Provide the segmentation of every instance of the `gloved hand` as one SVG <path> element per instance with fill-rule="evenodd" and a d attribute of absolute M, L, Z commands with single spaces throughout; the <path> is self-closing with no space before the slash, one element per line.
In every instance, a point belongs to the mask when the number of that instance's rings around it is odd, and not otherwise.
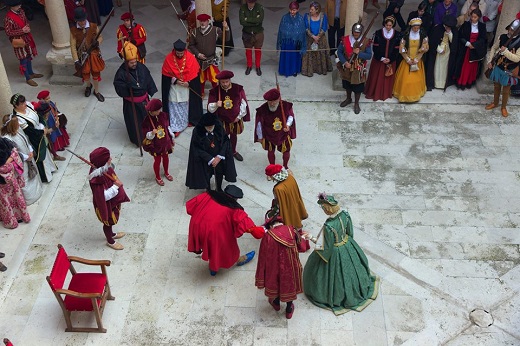
<path fill-rule="evenodd" d="M 487 16 L 483 16 L 483 22 L 485 23 L 489 21 L 490 20 Z"/>
<path fill-rule="evenodd" d="M 78 70 L 82 68 L 81 62 L 78 60 L 73 64 L 75 64 L 75 68 Z"/>
<path fill-rule="evenodd" d="M 99 46 L 99 40 L 98 42 L 97 40 L 93 42 L 91 46 L 92 49 L 98 48 Z"/>

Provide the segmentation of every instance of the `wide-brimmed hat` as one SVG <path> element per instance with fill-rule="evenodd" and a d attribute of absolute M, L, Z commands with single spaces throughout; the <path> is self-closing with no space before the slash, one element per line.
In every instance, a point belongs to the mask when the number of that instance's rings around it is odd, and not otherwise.
<path fill-rule="evenodd" d="M 224 193 L 234 198 L 240 199 L 243 198 L 243 191 L 238 187 L 234 185 L 227 185 L 224 190 Z"/>
<path fill-rule="evenodd" d="M 204 127 L 208 126 L 212 126 L 216 124 L 217 120 L 217 118 L 216 114 L 207 112 L 209 113 L 204 113 L 200 120 L 200 122 Z"/>
<path fill-rule="evenodd" d="M 318 195 L 318 199 L 317 203 L 321 205 L 326 204 L 333 206 L 339 205 L 338 204 L 338 203 L 332 195 L 328 195 L 325 193 L 321 193 Z"/>

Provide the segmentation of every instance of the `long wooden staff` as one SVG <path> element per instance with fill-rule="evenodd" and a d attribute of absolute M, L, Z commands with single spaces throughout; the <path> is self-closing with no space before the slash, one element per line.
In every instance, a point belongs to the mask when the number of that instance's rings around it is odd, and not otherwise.
<path fill-rule="evenodd" d="M 99 168 L 92 164 L 92 163 L 81 156 L 66 148 L 64 149 L 68 151 L 72 154 L 81 160 L 86 163 L 93 168 L 95 169 Z M 108 178 L 114 182 L 117 180 L 112 176 L 105 172 L 103 172 L 103 175 Z"/>
<path fill-rule="evenodd" d="M 129 90 L 131 99 L 131 103 L 134 123 L 139 148 L 141 157 L 143 156 L 143 152 L 141 142 L 141 136 L 140 134 L 141 130 L 139 127 L 134 100 L 133 91 L 133 87 L 131 86 L 130 85 Z M 127 82 L 131 82 L 131 78 L 129 70 L 128 63 L 126 59 L 126 53 L 125 48 L 123 43 L 123 47 L 122 51 L 123 51 L 124 64 L 126 72 L 126 78 Z M 137 74 L 137 69 L 136 72 Z"/>
<path fill-rule="evenodd" d="M 226 31 L 223 24 L 222 31 L 222 70 L 224 70 L 225 56 L 224 52 L 225 54 Z M 226 22 L 227 14 L 227 0 L 224 0 L 224 5 L 223 10 L 224 8 L 223 15 L 223 23 Z"/>
<path fill-rule="evenodd" d="M 282 101 L 280 88 L 278 80 L 277 74 L 275 71 L 276 86 L 279 93 L 280 94 L 279 98 L 279 102 L 281 110 L 282 115 L 283 127 L 286 128 L 286 117 L 283 105 L 283 101 Z"/>

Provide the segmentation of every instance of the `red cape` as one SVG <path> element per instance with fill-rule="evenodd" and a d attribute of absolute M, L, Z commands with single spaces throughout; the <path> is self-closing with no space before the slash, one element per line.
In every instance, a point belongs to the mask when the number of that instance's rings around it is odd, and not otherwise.
<path fill-rule="evenodd" d="M 167 77 L 180 79 L 181 81 L 188 82 L 195 78 L 199 76 L 200 65 L 192 53 L 187 50 L 185 50 L 183 57 L 179 59 L 173 52 L 168 54 L 165 59 L 162 68 L 162 74 Z"/>
<path fill-rule="evenodd" d="M 121 207 L 121 203 L 128 202 L 130 201 L 122 185 L 118 190 L 118 194 L 113 198 L 108 201 L 105 201 L 104 191 L 111 187 L 114 181 L 103 175 L 97 177 L 90 179 L 89 183 L 93 194 L 93 203 L 97 217 L 105 225 L 113 225 L 117 224 L 119 217 Z M 115 171 L 110 167 L 106 174 L 117 178 Z M 92 167 L 90 172 L 93 171 Z"/>
<path fill-rule="evenodd" d="M 195 252 L 202 251 L 202 259 L 209 262 L 209 268 L 213 271 L 217 271 L 221 268 L 230 268 L 236 263 L 240 255 L 237 239 L 245 232 L 255 226 L 255 225 L 243 209 L 236 209 L 222 205 L 213 200 L 207 191 L 187 201 L 186 206 L 187 213 L 191 216 L 189 228 L 188 247 L 188 252 Z"/>

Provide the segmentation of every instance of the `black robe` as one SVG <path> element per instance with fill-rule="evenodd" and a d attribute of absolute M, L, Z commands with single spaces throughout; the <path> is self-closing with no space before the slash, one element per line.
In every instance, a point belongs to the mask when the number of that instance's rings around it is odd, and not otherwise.
<path fill-rule="evenodd" d="M 484 23 L 478 22 L 478 32 L 479 32 L 477 41 L 473 43 L 474 49 L 470 49 L 469 60 L 472 61 L 479 61 L 477 76 L 477 79 L 482 70 L 483 60 L 485 59 L 487 52 L 487 39 L 486 26 Z M 468 48 L 464 45 L 469 41 L 471 33 L 471 22 L 466 20 L 460 28 L 458 34 L 458 38 L 459 44 L 455 71 L 452 78 L 456 81 L 460 76 L 465 55 Z"/>
<path fill-rule="evenodd" d="M 188 120 L 190 124 L 194 126 L 198 124 L 203 112 L 202 99 L 200 94 L 201 90 L 201 85 L 199 75 L 198 75 L 189 82 L 188 81 L 190 90 L 189 91 L 188 114 Z M 169 77 L 163 74 L 162 76 L 161 85 L 162 96 L 163 112 L 169 114 L 169 93 L 171 86 L 172 77 Z"/>
<path fill-rule="evenodd" d="M 218 119 L 213 132 L 213 140 L 214 148 L 211 147 L 211 141 L 208 136 L 205 128 L 202 124 L 198 124 L 193 131 L 190 145 L 186 179 L 185 185 L 191 189 L 210 189 L 209 181 L 214 172 L 218 175 L 222 174 L 227 182 L 236 182 L 237 175 L 229 138 L 226 134 L 220 121 Z M 215 169 L 207 163 L 217 155 L 225 156 L 225 160 L 221 160 Z"/>
<path fill-rule="evenodd" d="M 442 41 L 445 32 L 444 25 L 437 25 L 432 30 L 430 35 L 429 44 L 430 48 L 426 55 L 428 55 L 426 69 L 426 84 L 428 90 L 433 89 L 435 85 L 434 68 L 437 55 L 437 47 Z M 455 83 L 453 77 L 456 66 L 458 48 L 459 46 L 459 41 L 458 32 L 455 27 L 452 30 L 453 36 L 450 45 L 450 53 L 448 65 L 448 71 L 444 90 Z"/>
<path fill-rule="evenodd" d="M 137 62 L 137 66 L 135 70 L 129 69 L 129 76 L 126 71 L 125 63 L 121 64 L 115 75 L 113 83 L 117 94 L 121 97 L 130 97 L 130 86 L 132 89 L 134 98 L 142 96 L 148 93 L 150 99 L 158 90 L 149 70 L 144 64 Z M 137 129 L 133 115 L 132 102 L 123 98 L 123 112 L 125 124 L 130 141 L 140 147 L 143 136 L 141 132 L 142 123 L 147 114 L 145 107 L 147 101 L 134 103 L 137 117 Z M 139 132 L 139 140 L 137 131 Z"/>

